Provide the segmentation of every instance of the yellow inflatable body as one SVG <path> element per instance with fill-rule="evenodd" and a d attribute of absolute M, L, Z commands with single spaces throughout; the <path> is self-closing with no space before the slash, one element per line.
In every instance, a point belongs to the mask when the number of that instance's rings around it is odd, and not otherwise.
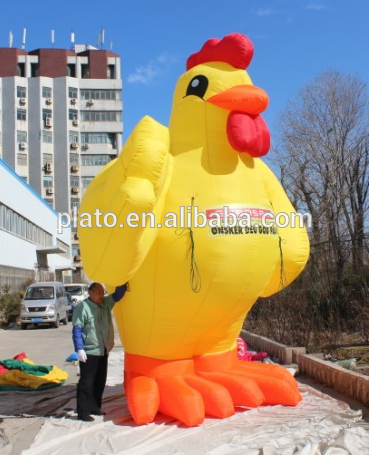
<path fill-rule="evenodd" d="M 113 287 L 129 280 L 130 290 L 114 309 L 125 354 L 125 387 L 130 410 L 137 424 L 152 421 L 158 410 L 179 419 L 190 427 L 201 423 L 206 413 L 219 418 L 231 415 L 236 405 L 257 406 L 263 404 L 297 404 L 301 398 L 294 380 L 283 368 L 246 362 L 239 364 L 236 359 L 236 340 L 248 312 L 258 297 L 272 295 L 290 283 L 304 268 L 309 252 L 308 238 L 304 227 L 261 225 L 282 211 L 290 217 L 295 211 L 276 177 L 260 158 L 269 150 L 269 131 L 259 114 L 267 107 L 268 99 L 264 91 L 254 86 L 245 70 L 252 57 L 252 44 L 244 35 L 232 34 L 221 40 L 209 40 L 200 51 L 189 58 L 186 73 L 179 79 L 175 92 L 169 129 L 148 117 L 142 119 L 123 148 L 120 157 L 109 164 L 89 185 L 81 204 L 79 236 L 84 269 L 90 278 Z M 101 214 L 99 227 L 95 217 L 88 217 L 99 208 Z"/>

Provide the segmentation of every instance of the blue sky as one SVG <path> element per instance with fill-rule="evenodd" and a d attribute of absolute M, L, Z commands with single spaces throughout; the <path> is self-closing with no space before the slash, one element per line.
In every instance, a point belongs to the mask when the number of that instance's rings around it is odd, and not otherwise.
<path fill-rule="evenodd" d="M 19 0 L 11 2 L 3 2 L 0 23 L 0 46 L 7 47 L 9 40 L 9 31 L 13 31 L 13 47 L 22 47 L 22 28 L 27 28 L 26 51 L 44 47 L 51 47 L 51 30 L 54 30 L 55 48 L 70 47 L 70 34 L 74 31 L 76 43 L 96 45 L 101 28 L 105 30 L 104 48 L 120 54 L 122 63 L 124 115 L 124 141 L 142 116 L 149 115 L 164 124 L 168 124 L 174 87 L 179 76 L 184 72 L 187 57 L 199 49 L 208 38 L 220 38 L 232 32 L 244 33 L 253 41 L 255 48 L 254 58 L 248 70 L 254 84 L 266 90 L 270 99 L 269 109 L 263 114 L 271 130 L 273 138 L 277 116 L 300 90 L 320 73 L 326 70 L 337 70 L 357 76 L 365 82 L 369 82 L 369 0 L 151 0 L 65 0 L 58 2 L 39 0 Z"/>

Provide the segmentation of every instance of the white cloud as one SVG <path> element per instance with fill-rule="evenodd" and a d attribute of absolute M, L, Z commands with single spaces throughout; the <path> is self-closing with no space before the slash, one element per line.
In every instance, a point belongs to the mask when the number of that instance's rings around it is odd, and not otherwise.
<path fill-rule="evenodd" d="M 317 11 L 322 10 L 326 8 L 325 5 L 319 4 L 310 4 L 306 6 L 306 9 L 311 10 L 315 10 Z"/>
<path fill-rule="evenodd" d="M 150 62 L 145 66 L 141 66 L 136 68 L 134 73 L 129 74 L 127 80 L 130 83 L 136 83 L 149 84 L 159 73 L 152 62 Z"/>
<path fill-rule="evenodd" d="M 138 83 L 148 85 L 152 83 L 159 77 L 167 72 L 169 66 L 173 65 L 176 61 L 176 58 L 168 54 L 162 54 L 150 61 L 145 65 L 140 66 L 136 68 L 134 72 L 128 75 L 127 80 L 128 83 Z"/>
<path fill-rule="evenodd" d="M 171 65 L 177 62 L 177 60 L 175 57 L 168 54 L 161 54 L 158 58 L 157 56 L 157 61 L 164 65 Z"/>
<path fill-rule="evenodd" d="M 274 14 L 272 8 L 260 8 L 258 9 L 253 11 L 254 14 L 260 16 L 268 16 Z"/>

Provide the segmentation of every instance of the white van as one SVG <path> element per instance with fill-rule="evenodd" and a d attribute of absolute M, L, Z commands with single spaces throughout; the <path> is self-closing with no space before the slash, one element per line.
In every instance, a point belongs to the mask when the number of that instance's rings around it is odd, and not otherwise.
<path fill-rule="evenodd" d="M 59 328 L 59 322 L 63 322 L 65 325 L 68 324 L 68 302 L 65 288 L 62 282 L 38 282 L 29 286 L 23 298 L 21 306 L 21 329 L 26 329 L 29 324 L 49 323 L 55 328 Z"/>
<path fill-rule="evenodd" d="M 73 283 L 69 284 L 65 284 L 65 288 L 67 292 L 71 295 L 74 307 L 81 301 L 85 300 L 89 296 L 88 289 L 88 285 L 80 283 Z"/>

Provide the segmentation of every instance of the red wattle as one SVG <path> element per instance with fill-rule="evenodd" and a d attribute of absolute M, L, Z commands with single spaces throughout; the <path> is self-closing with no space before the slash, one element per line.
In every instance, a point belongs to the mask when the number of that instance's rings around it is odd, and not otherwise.
<path fill-rule="evenodd" d="M 227 123 L 227 130 L 228 140 L 231 146 L 237 151 L 243 153 L 247 153 L 253 157 L 260 157 L 266 155 L 270 148 L 270 132 L 263 118 L 259 115 L 251 115 L 239 112 L 230 112 Z"/>

